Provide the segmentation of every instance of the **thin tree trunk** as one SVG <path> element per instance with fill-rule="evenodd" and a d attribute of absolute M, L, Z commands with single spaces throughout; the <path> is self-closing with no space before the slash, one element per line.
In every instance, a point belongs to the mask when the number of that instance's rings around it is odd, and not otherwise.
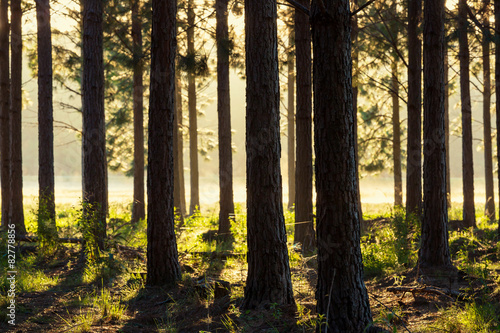
<path fill-rule="evenodd" d="M 190 210 L 189 214 L 192 215 L 195 211 L 200 209 L 199 190 L 199 175 L 198 152 L 197 114 L 197 108 L 195 74 L 194 67 L 188 70 L 188 94 L 189 116 L 189 128 L 190 150 L 190 183 L 191 187 L 190 200 Z M 189 0 L 188 5 L 188 27 L 187 31 L 188 49 L 188 55 L 193 58 L 195 54 L 194 43 L 195 17 L 193 0 Z"/>
<path fill-rule="evenodd" d="M 173 134 L 175 106 L 175 67 L 176 45 L 176 0 L 153 0 L 152 5 L 153 14 L 152 31 L 151 60 L 150 98 L 149 119 L 147 190 L 148 197 L 147 214 L 147 285 L 159 285 L 172 284 L 181 277 L 174 226 L 174 208 L 173 201 L 174 183 Z"/>
<path fill-rule="evenodd" d="M 490 42 L 487 35 L 483 33 L 482 42 L 483 46 L 482 50 L 483 54 L 483 80 L 484 84 L 483 97 L 483 127 L 484 139 L 485 177 L 485 191 L 486 195 L 485 214 L 492 221 L 496 219 L 494 192 L 493 171 L 493 162 L 491 128 L 491 116 L 490 112 L 491 104 L 491 81 L 490 58 Z M 483 12 L 483 24 L 488 31 L 489 29 L 489 20 L 490 12 L 489 8 L 490 2 L 489 0 L 483 0 L 484 9 Z"/>
<path fill-rule="evenodd" d="M 297 78 L 296 93 L 297 102 L 296 119 L 296 177 L 295 224 L 294 243 L 302 243 L 302 252 L 306 254 L 312 252 L 315 246 L 315 237 L 312 196 L 313 178 L 312 153 L 312 98 L 311 75 L 311 34 L 310 30 L 309 17 L 296 9 L 295 14 L 295 35 Z M 301 0 L 301 4 L 309 8 L 309 0 Z"/>
<path fill-rule="evenodd" d="M 278 52 L 277 51 L 277 6 L 274 0 L 245 0 L 246 72 L 247 77 L 246 96 L 246 111 L 247 195 L 247 214 L 248 274 L 242 307 L 248 309 L 267 306 L 273 303 L 282 304 L 294 304 L 283 211 L 282 185 L 280 167 L 280 129 Z"/>
<path fill-rule="evenodd" d="M 394 194 L 395 198 L 394 205 L 397 207 L 401 207 L 403 203 L 402 184 L 401 154 L 401 140 L 399 106 L 399 86 L 398 77 L 397 56 L 394 56 L 391 68 L 391 88 L 392 110 L 393 143 L 393 158 L 394 180 Z"/>
<path fill-rule="evenodd" d="M 356 174 L 355 139 L 355 114 L 353 106 L 352 83 L 351 34 L 349 0 L 327 0 L 322 2 L 314 0 L 311 7 L 311 18 L 314 59 L 314 125 L 316 161 L 317 219 L 318 267 L 318 281 L 316 293 L 318 314 L 324 316 L 326 323 L 317 327 L 317 331 L 326 332 L 363 332 L 372 320 L 368 296 L 363 280 L 363 269 L 360 245 L 360 231 L 358 189 Z"/>
<path fill-rule="evenodd" d="M 8 18 L 9 0 L 1 0 L 0 5 L 0 126 L 1 130 L 0 145 L 0 163 L 1 209 L 1 223 L 5 229 L 10 223 L 10 172 L 10 89 L 9 60 L 9 23 Z"/>
<path fill-rule="evenodd" d="M 295 186 L 295 56 L 294 58 L 295 34 L 294 29 L 292 25 L 288 26 L 289 40 L 287 58 L 287 63 L 288 71 L 287 75 L 288 101 L 287 119 L 288 127 L 287 129 L 288 139 L 288 209 L 292 209 L 295 203 L 296 190 Z"/>
<path fill-rule="evenodd" d="M 459 27 L 459 49 L 460 71 L 460 84 L 462 112 L 462 161 L 463 183 L 463 193 L 464 197 L 463 206 L 463 220 L 465 226 L 472 227 L 476 226 L 475 218 L 474 195 L 474 179 L 473 160 L 472 137 L 472 119 L 471 112 L 469 68 L 470 64 L 469 50 L 467 32 L 467 4 L 466 0 L 459 0 L 459 7 L 458 23 Z"/>
<path fill-rule="evenodd" d="M 446 160 L 446 191 L 447 203 L 448 207 L 451 207 L 451 182 L 450 159 L 450 153 L 449 142 L 450 134 L 449 111 L 449 73 L 448 44 L 445 39 L 444 54 L 444 66 L 445 88 L 444 104 L 445 106 L 445 138 Z"/>
<path fill-rule="evenodd" d="M 183 114 L 182 83 L 180 75 L 176 74 L 176 86 L 178 89 L 176 92 L 176 121 L 178 129 L 178 139 L 177 143 L 178 147 L 178 157 L 179 179 L 179 192 L 180 200 L 181 214 L 183 217 L 186 216 L 186 199 L 185 192 L 184 169 L 184 152 L 183 119 Z"/>
<path fill-rule="evenodd" d="M 132 33 L 134 57 L 133 79 L 134 89 L 133 101 L 134 113 L 134 189 L 132 213 L 132 220 L 135 224 L 141 219 L 145 218 L 144 168 L 144 138 L 143 95 L 143 70 L 142 37 L 142 25 L 140 17 L 140 0 L 132 0 Z"/>
<path fill-rule="evenodd" d="M 422 211 L 422 174 L 421 170 L 422 164 L 421 127 L 422 112 L 421 103 L 421 89 L 422 81 L 421 72 L 422 68 L 421 61 L 422 48 L 418 30 L 422 9 L 422 4 L 421 0 L 409 0 L 408 13 L 408 99 L 408 119 L 407 164 L 407 175 L 406 208 L 407 215 L 413 214 L 420 218 Z"/>
<path fill-rule="evenodd" d="M 421 246 L 419 252 L 419 267 L 451 266 L 450 251 L 449 253 L 447 222 L 448 224 L 446 189 L 446 161 L 444 127 L 444 55 L 443 51 L 444 41 L 444 2 L 432 0 L 424 0 L 424 46 L 423 50 L 424 82 L 424 161 L 423 169 L 424 175 L 424 189 L 423 212 L 421 239 Z"/>
<path fill-rule="evenodd" d="M 174 178 L 174 202 L 175 212 L 179 219 L 179 226 L 183 226 L 184 220 L 184 208 L 182 204 L 181 193 L 181 183 L 183 170 L 181 166 L 182 152 L 182 144 L 178 141 L 182 141 L 182 135 L 180 130 L 182 114 L 182 101 L 181 82 L 176 74 L 175 89 L 176 98 L 175 101 L 175 105 L 176 111 L 174 115 L 173 140 Z"/>
<path fill-rule="evenodd" d="M 10 197 L 11 201 L 11 223 L 16 224 L 17 233 L 21 234 L 26 233 L 24 221 L 23 202 L 23 188 L 22 165 L 22 69 L 22 19 L 21 0 L 11 0 L 11 52 L 12 60 L 11 64 L 12 68 L 11 83 L 11 166 L 11 193 Z"/>
<path fill-rule="evenodd" d="M 107 169 L 105 129 L 104 94 L 103 47 L 103 2 L 99 0 L 83 0 L 83 70 L 82 81 L 83 135 L 82 151 L 83 155 L 83 187 L 84 217 L 92 226 L 92 232 L 99 250 L 103 250 L 106 236 L 107 194 Z"/>
<path fill-rule="evenodd" d="M 231 135 L 230 91 L 229 68 L 229 57 L 230 51 L 228 21 L 227 0 L 216 0 L 216 12 L 217 26 L 216 30 L 217 48 L 217 81 L 218 113 L 219 165 L 220 205 L 218 235 L 227 240 L 231 233 L 230 228 L 231 217 L 234 218 L 233 183 L 232 150 Z"/>

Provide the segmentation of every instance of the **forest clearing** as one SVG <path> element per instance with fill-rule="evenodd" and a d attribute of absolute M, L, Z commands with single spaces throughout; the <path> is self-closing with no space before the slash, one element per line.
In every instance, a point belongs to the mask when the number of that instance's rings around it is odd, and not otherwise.
<path fill-rule="evenodd" d="M 85 264 L 81 244 L 49 242 L 22 242 L 18 245 L 16 299 L 16 332 L 310 332 L 314 332 L 321 318 L 316 316 L 315 301 L 317 255 L 305 256 L 289 242 L 289 256 L 296 308 L 271 304 L 266 310 L 240 310 L 247 271 L 245 238 L 246 230 L 244 209 L 237 204 L 235 222 L 233 226 L 234 241 L 217 244 L 217 215 L 212 211 L 185 219 L 183 227 L 177 226 L 179 254 L 183 275 L 176 287 L 145 287 L 146 225 L 142 220 L 136 225 L 130 223 L 130 214 L 125 204 L 111 204 L 108 243 L 108 250 L 104 252 L 89 265 Z M 478 229 L 457 228 L 456 219 L 462 215 L 459 208 L 451 209 L 450 247 L 454 265 L 460 269 L 459 277 L 439 276 L 416 276 L 414 268 L 417 259 L 418 225 L 405 225 L 403 211 L 388 212 L 380 205 L 367 205 L 361 242 L 366 282 L 375 325 L 392 332 L 492 332 L 499 329 L 500 293 L 499 261 L 500 251 L 496 241 L 496 225 L 479 215 Z M 58 229 L 61 238 L 81 238 L 80 227 L 75 223 L 81 219 L 81 211 L 67 205 L 58 208 Z M 2 320 L 0 327 L 1 331 L 9 331 L 8 298 L 2 295 L 0 307 Z M 285 215 L 288 239 L 293 239 L 293 212 L 287 211 Z M 36 230 L 36 216 L 31 215 L 27 217 L 29 231 Z M 9 289 L 6 271 L 1 273 L 2 290 Z M 1 246 L 6 246 L 7 236 L 2 233 Z M 391 288 L 408 289 L 405 293 L 391 291 Z M 2 267 L 7 266 L 7 258 L 2 256 Z"/>

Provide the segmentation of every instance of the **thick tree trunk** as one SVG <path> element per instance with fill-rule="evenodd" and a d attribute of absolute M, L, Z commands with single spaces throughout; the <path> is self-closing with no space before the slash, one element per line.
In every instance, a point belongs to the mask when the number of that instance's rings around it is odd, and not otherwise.
<path fill-rule="evenodd" d="M 17 233 L 22 234 L 26 232 L 24 221 L 23 202 L 23 187 L 22 164 L 22 62 L 22 19 L 21 0 L 11 0 L 11 55 L 12 59 L 11 66 L 12 71 L 11 80 L 11 146 L 10 150 L 11 156 L 11 192 L 10 196 L 11 202 L 11 223 L 15 223 Z"/>
<path fill-rule="evenodd" d="M 443 1 L 424 0 L 424 45 L 423 52 L 424 74 L 424 186 L 423 214 L 421 237 L 421 246 L 419 252 L 419 267 L 451 266 L 451 261 L 448 243 L 447 216 L 445 145 L 444 128 L 444 56 L 443 52 L 444 40 L 444 5 Z"/>
<path fill-rule="evenodd" d="M 311 75 L 311 36 L 309 18 L 305 13 L 295 10 L 295 34 L 297 79 L 296 92 L 297 103 L 296 118 L 296 171 L 295 224 L 294 243 L 302 243 L 302 252 L 306 254 L 312 252 L 315 246 L 315 234 L 313 220 L 313 214 L 312 191 L 313 183 L 312 148 L 312 98 Z M 301 4 L 309 8 L 309 0 L 301 0 Z"/>
<path fill-rule="evenodd" d="M 491 104 L 491 81 L 490 58 L 490 44 L 489 37 L 484 33 L 482 39 L 483 71 L 484 82 L 483 99 L 483 123 L 484 145 L 485 173 L 485 191 L 486 195 L 485 214 L 492 221 L 496 219 L 494 192 L 493 171 L 493 162 L 491 128 L 491 116 L 490 112 Z M 490 0 L 483 0 L 484 9 L 483 10 L 483 24 L 488 31 L 490 30 L 489 22 L 490 12 L 489 8 Z"/>
<path fill-rule="evenodd" d="M 197 107 L 195 75 L 195 71 L 192 67 L 188 72 L 188 95 L 189 117 L 189 128 L 190 150 L 190 186 L 191 190 L 190 197 L 190 210 L 189 214 L 191 215 L 198 209 L 200 209 L 199 190 L 199 175 L 198 152 L 197 114 Z M 193 0 L 190 0 L 188 4 L 188 27 L 187 31 L 188 55 L 192 57 L 195 55 L 194 42 L 195 17 Z"/>
<path fill-rule="evenodd" d="M 401 141 L 400 120 L 399 109 L 400 105 L 399 100 L 399 86 L 398 77 L 397 56 L 394 56 L 391 68 L 391 88 L 392 110 L 393 143 L 393 154 L 394 188 L 394 205 L 400 208 L 403 204 L 402 181 L 401 152 Z"/>
<path fill-rule="evenodd" d="M 317 303 L 317 313 L 323 315 L 326 320 L 325 326 L 317 327 L 320 332 L 362 332 L 372 320 L 367 291 L 363 281 L 363 269 L 360 245 L 360 224 L 358 212 L 358 190 L 356 174 L 354 114 L 352 99 L 350 13 L 348 0 L 331 0 L 323 1 L 313 0 L 311 10 L 311 18 L 314 59 L 314 124 L 316 161 L 317 217 L 318 266 Z"/>
<path fill-rule="evenodd" d="M 0 127 L 1 131 L 0 142 L 0 169 L 1 203 L 1 223 L 4 228 L 10 223 L 9 216 L 10 218 L 10 89 L 9 60 L 9 22 L 8 18 L 9 0 L 1 0 L 0 5 Z"/>
<path fill-rule="evenodd" d="M 229 58 L 230 50 L 227 12 L 228 0 L 216 0 L 216 13 L 217 25 L 216 29 L 217 49 L 217 74 L 218 120 L 219 158 L 219 175 L 220 197 L 219 227 L 218 234 L 224 238 L 228 238 L 231 234 L 230 227 L 230 222 L 234 215 L 233 188 L 232 150 L 231 135 L 230 93 L 229 74 Z"/>
<path fill-rule="evenodd" d="M 459 29 L 459 49 L 460 71 L 460 85 L 462 113 L 462 155 L 463 189 L 464 200 L 463 203 L 463 220 L 465 226 L 472 227 L 476 226 L 475 218 L 474 195 L 474 180 L 473 159 L 472 136 L 472 120 L 471 111 L 470 88 L 470 76 L 469 71 L 470 59 L 468 46 L 467 27 L 467 0 L 459 0 L 459 7 L 458 23 Z"/>
<path fill-rule="evenodd" d="M 421 170 L 422 166 L 421 123 L 422 116 L 421 107 L 421 87 L 422 83 L 421 70 L 422 70 L 421 59 L 422 50 L 419 35 L 419 25 L 422 9 L 422 4 L 421 0 L 409 0 L 408 9 L 408 102 L 407 106 L 408 118 L 407 161 L 406 214 L 408 215 L 413 214 L 420 218 L 422 211 L 422 174 Z"/>
<path fill-rule="evenodd" d="M 181 84 L 179 79 L 176 74 L 175 91 L 176 96 L 175 101 L 175 108 L 173 134 L 173 148 L 174 170 L 174 202 L 175 212 L 178 216 L 180 221 L 179 226 L 182 226 L 184 222 L 184 208 L 181 196 L 181 183 L 183 171 L 182 163 L 182 145 L 180 141 L 182 141 L 181 123 L 182 119 L 182 99 Z"/>
<path fill-rule="evenodd" d="M 83 155 L 83 189 L 84 217 L 92 226 L 92 232 L 99 250 L 104 249 L 104 241 L 106 237 L 107 191 L 107 164 L 105 142 L 104 82 L 103 59 L 103 2 L 99 0 L 83 0 L 83 70 L 82 81 L 83 135 L 82 151 Z"/>
<path fill-rule="evenodd" d="M 288 71 L 287 75 L 288 101 L 287 119 L 288 153 L 288 209 L 293 209 L 295 202 L 296 191 L 295 176 L 295 58 L 294 53 L 295 35 L 293 26 L 288 26 L 289 40 L 287 58 L 287 63 Z"/>
<path fill-rule="evenodd" d="M 134 127 L 134 188 L 132 214 L 132 222 L 136 223 L 141 219 L 145 218 L 144 168 L 144 144 L 143 89 L 143 70 L 142 37 L 142 25 L 140 17 L 140 0 L 132 0 L 132 33 L 134 57 L 133 79 L 134 91 L 133 99 Z"/>
<path fill-rule="evenodd" d="M 276 2 L 272 0 L 245 0 L 246 72 L 247 77 L 246 96 L 246 133 L 247 173 L 247 215 L 248 273 L 244 296 L 243 307 L 248 309 L 268 306 L 272 303 L 283 304 L 294 304 L 283 211 L 282 185 L 280 169 L 280 137 L 279 82 L 277 40 L 277 11 Z"/>
<path fill-rule="evenodd" d="M 147 186 L 148 203 L 147 208 L 147 277 L 146 284 L 151 285 L 163 285 L 173 283 L 181 277 L 174 226 L 174 207 L 173 202 L 174 182 L 173 133 L 175 106 L 175 67 L 176 45 L 176 0 L 153 0 L 152 5 L 153 14 L 152 31 L 149 122 Z"/>
<path fill-rule="evenodd" d="M 450 133 L 449 110 L 449 77 L 448 73 L 449 71 L 448 48 L 448 44 L 445 40 L 444 53 L 444 67 L 445 89 L 444 103 L 445 111 L 445 138 L 446 160 L 446 191 L 447 203 L 448 207 L 451 207 L 451 182 L 450 159 L 450 152 L 449 143 Z"/>

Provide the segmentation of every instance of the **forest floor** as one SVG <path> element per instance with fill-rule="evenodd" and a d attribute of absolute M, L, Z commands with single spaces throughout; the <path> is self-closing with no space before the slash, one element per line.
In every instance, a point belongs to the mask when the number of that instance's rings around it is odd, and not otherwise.
<path fill-rule="evenodd" d="M 16 309 L 15 326 L 9 325 L 7 292 L 10 286 L 5 269 L 0 275 L 0 331 L 10 332 L 315 332 L 315 326 L 323 321 L 315 314 L 316 256 L 302 257 L 298 249 L 289 244 L 290 262 L 296 307 L 281 307 L 273 303 L 266 309 L 255 311 L 241 310 L 246 275 L 245 214 L 237 214 L 233 229 L 234 239 L 231 243 L 217 244 L 214 235 L 217 228 L 217 214 L 209 213 L 188 218 L 178 230 L 179 256 L 183 272 L 182 279 L 175 287 L 153 288 L 145 286 L 146 269 L 145 265 L 146 225 L 143 221 L 136 225 L 130 225 L 126 207 L 117 205 L 112 210 L 108 225 L 109 249 L 90 265 L 85 262 L 81 244 L 45 244 L 23 242 L 17 245 L 16 263 Z M 497 224 L 478 215 L 478 229 L 460 229 L 459 212 L 452 210 L 450 214 L 450 249 L 456 270 L 429 272 L 416 269 L 419 224 L 407 218 L 399 211 L 365 215 L 361 242 L 367 287 L 375 325 L 392 332 L 491 332 L 500 330 L 500 281 L 499 270 L 500 247 L 496 239 Z M 75 222 L 79 220 L 80 211 L 66 206 L 58 215 L 59 237 L 80 237 L 79 228 Z M 293 239 L 293 212 L 285 212 L 288 240 Z M 7 235 L 3 233 L 0 239 L 0 245 L 5 253 Z M 7 267 L 7 259 L 5 255 L 0 258 L 2 267 Z M 33 222 L 27 226 L 29 232 L 34 232 L 35 227 Z"/>

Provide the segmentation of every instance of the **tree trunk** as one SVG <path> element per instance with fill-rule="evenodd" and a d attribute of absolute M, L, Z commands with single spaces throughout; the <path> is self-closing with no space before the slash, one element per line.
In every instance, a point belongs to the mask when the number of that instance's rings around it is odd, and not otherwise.
<path fill-rule="evenodd" d="M 419 25 L 422 8 L 422 4 L 421 0 L 409 0 L 408 13 L 408 112 L 407 164 L 406 211 L 407 215 L 413 214 L 420 218 L 422 211 L 422 174 L 421 170 L 422 164 L 421 125 L 422 114 L 421 109 L 421 87 L 422 83 L 421 70 L 422 70 L 421 59 L 422 50 L 419 35 Z"/>
<path fill-rule="evenodd" d="M 450 156 L 449 139 L 450 135 L 449 112 L 449 77 L 448 73 L 449 71 L 448 48 L 448 44 L 445 39 L 444 54 L 444 66 L 445 88 L 444 104 L 445 110 L 445 138 L 446 160 L 446 191 L 447 203 L 448 207 L 451 207 L 451 181 L 450 160 Z"/>
<path fill-rule="evenodd" d="M 459 47 L 460 73 L 461 107 L 462 105 L 462 161 L 463 183 L 463 193 L 464 197 L 463 206 L 463 217 L 464 225 L 470 227 L 475 227 L 474 188 L 473 152 L 472 143 L 472 119 L 471 112 L 470 89 L 469 66 L 470 61 L 468 45 L 467 28 L 467 4 L 466 0 L 459 0 L 459 7 L 458 23 Z"/>
<path fill-rule="evenodd" d="M 21 0 L 11 0 L 11 52 L 12 60 L 11 64 L 12 68 L 11 83 L 11 146 L 10 150 L 11 156 L 11 192 L 10 196 L 11 202 L 11 223 L 15 223 L 17 233 L 21 234 L 26 233 L 24 221 L 23 202 L 23 186 L 22 163 L 22 67 L 22 19 Z"/>
<path fill-rule="evenodd" d="M 132 213 L 132 222 L 136 223 L 141 219 L 145 218 L 144 174 L 144 144 L 143 89 L 143 70 L 142 37 L 142 25 L 140 17 L 140 0 L 132 0 L 132 33 L 134 57 L 133 79 L 134 91 L 133 99 L 134 125 L 134 189 Z"/>
<path fill-rule="evenodd" d="M 83 189 L 84 217 L 92 226 L 92 234 L 100 251 L 104 249 L 104 241 L 106 237 L 107 191 L 107 166 L 105 142 L 104 82 L 103 59 L 103 2 L 99 0 L 83 0 L 83 65 L 82 84 L 83 134 L 82 152 L 83 156 Z"/>
<path fill-rule="evenodd" d="M 495 46 L 495 79 L 496 111 L 496 123 L 497 133 L 500 128 L 500 84 L 498 84 L 500 81 L 500 48 Z M 495 31 L 495 40 L 499 40 L 500 36 L 500 0 L 494 0 Z M 500 156 L 500 135 L 497 134 L 496 138 L 497 140 L 497 155 Z M 498 177 L 499 193 L 500 198 L 500 172 L 497 172 Z M 498 171 L 500 169 L 500 158 L 497 158 Z M 499 222 L 498 232 L 500 235 L 500 217 Z"/>
<path fill-rule="evenodd" d="M 424 189 L 423 212 L 421 239 L 421 246 L 419 252 L 419 267 L 451 266 L 450 252 L 448 244 L 446 182 L 446 162 L 444 128 L 444 56 L 443 52 L 444 40 L 444 5 L 443 1 L 424 0 L 424 46 L 423 50 L 424 78 L 424 162 L 423 170 L 424 174 Z"/>
<path fill-rule="evenodd" d="M 179 226 L 183 226 L 184 220 L 184 208 L 181 195 L 181 181 L 183 180 L 182 153 L 182 134 L 181 130 L 182 114 L 182 97 L 181 84 L 179 79 L 176 74 L 175 91 L 176 96 L 175 101 L 175 108 L 173 134 L 173 142 L 174 148 L 173 152 L 174 166 L 174 202 L 175 212 L 179 217 Z"/>
<path fill-rule="evenodd" d="M 312 252 L 315 246 L 315 233 L 313 221 L 312 184 L 313 186 L 312 145 L 312 100 L 311 77 L 311 34 L 310 30 L 309 17 L 300 11 L 295 10 L 295 35 L 297 78 L 296 93 L 297 102 L 296 119 L 296 185 L 295 210 L 295 224 L 294 243 L 301 243 L 302 252 L 306 254 Z M 301 0 L 301 4 L 309 8 L 309 0 Z"/>
<path fill-rule="evenodd" d="M 247 77 L 246 96 L 246 127 L 247 179 L 247 214 L 248 274 L 242 307 L 248 309 L 268 306 L 272 303 L 283 304 L 294 304 L 283 211 L 282 186 L 280 168 L 280 137 L 279 82 L 277 40 L 277 11 L 276 2 L 272 0 L 245 0 L 246 72 Z"/>
<path fill-rule="evenodd" d="M 394 180 L 394 194 L 395 198 L 394 205 L 397 207 L 401 207 L 403 203 L 402 184 L 401 154 L 401 137 L 400 126 L 399 103 L 399 85 L 398 78 L 397 55 L 394 55 L 391 67 L 391 88 L 392 110 L 393 143 L 393 158 Z"/>
<path fill-rule="evenodd" d="M 191 67 L 188 71 L 188 95 L 189 117 L 189 128 L 190 150 L 190 180 L 191 186 L 190 215 L 192 215 L 195 211 L 200 209 L 199 190 L 199 176 L 198 153 L 197 113 L 195 73 L 195 69 Z M 194 39 L 195 17 L 193 0 L 189 0 L 188 5 L 188 28 L 187 30 L 188 56 L 195 58 Z"/>
<path fill-rule="evenodd" d="M 288 126 L 287 130 L 288 140 L 288 209 L 292 209 L 294 207 L 296 194 L 295 183 L 295 64 L 294 53 L 295 35 L 293 26 L 288 26 L 289 40 L 287 58 L 287 62 L 288 72 L 287 74 L 288 96 L 287 120 Z"/>
<path fill-rule="evenodd" d="M 229 74 L 229 64 L 230 44 L 228 26 L 228 13 L 227 8 L 228 4 L 228 0 L 216 0 L 216 13 L 217 25 L 216 29 L 217 49 L 217 76 L 218 120 L 219 158 L 219 174 L 220 196 L 219 229 L 217 233 L 225 239 L 231 235 L 230 224 L 231 218 L 234 218 L 233 185 L 232 151 L 231 134 L 230 93 Z"/>
<path fill-rule="evenodd" d="M 10 86 L 9 63 L 9 23 L 8 18 L 9 0 L 1 0 L 0 5 L 0 126 L 1 130 L 0 145 L 0 157 L 1 207 L 1 223 L 5 229 L 10 223 L 9 217 L 10 205 Z"/>
<path fill-rule="evenodd" d="M 482 42 L 483 46 L 482 50 L 483 54 L 483 74 L 484 78 L 483 103 L 483 121 L 484 139 L 485 177 L 485 191 L 486 195 L 485 214 L 492 222 L 496 218 L 494 192 L 493 171 L 492 142 L 491 131 L 491 116 L 490 112 L 491 104 L 491 82 L 490 59 L 490 44 L 489 37 L 484 33 Z M 490 2 L 489 0 L 483 0 L 484 7 L 483 16 L 483 22 L 485 29 L 489 31 L 489 22 L 490 12 L 489 8 Z"/>
<path fill-rule="evenodd" d="M 317 304 L 317 313 L 324 316 L 326 323 L 318 327 L 317 331 L 334 332 L 362 332 L 372 320 L 367 291 L 363 281 L 363 269 L 360 245 L 360 224 L 358 212 L 359 205 L 356 172 L 354 116 L 352 88 L 351 33 L 349 0 L 327 0 L 322 2 L 313 0 L 311 10 L 311 18 L 314 60 L 314 124 L 316 160 L 317 218 L 318 265 Z"/>
<path fill-rule="evenodd" d="M 173 283 L 181 277 L 174 226 L 174 215 L 173 194 L 174 188 L 173 133 L 175 106 L 175 67 L 176 45 L 176 0 L 153 0 L 152 5 L 153 15 L 152 30 L 150 95 L 149 122 L 147 186 L 148 203 L 147 208 L 147 285 L 163 285 Z"/>

